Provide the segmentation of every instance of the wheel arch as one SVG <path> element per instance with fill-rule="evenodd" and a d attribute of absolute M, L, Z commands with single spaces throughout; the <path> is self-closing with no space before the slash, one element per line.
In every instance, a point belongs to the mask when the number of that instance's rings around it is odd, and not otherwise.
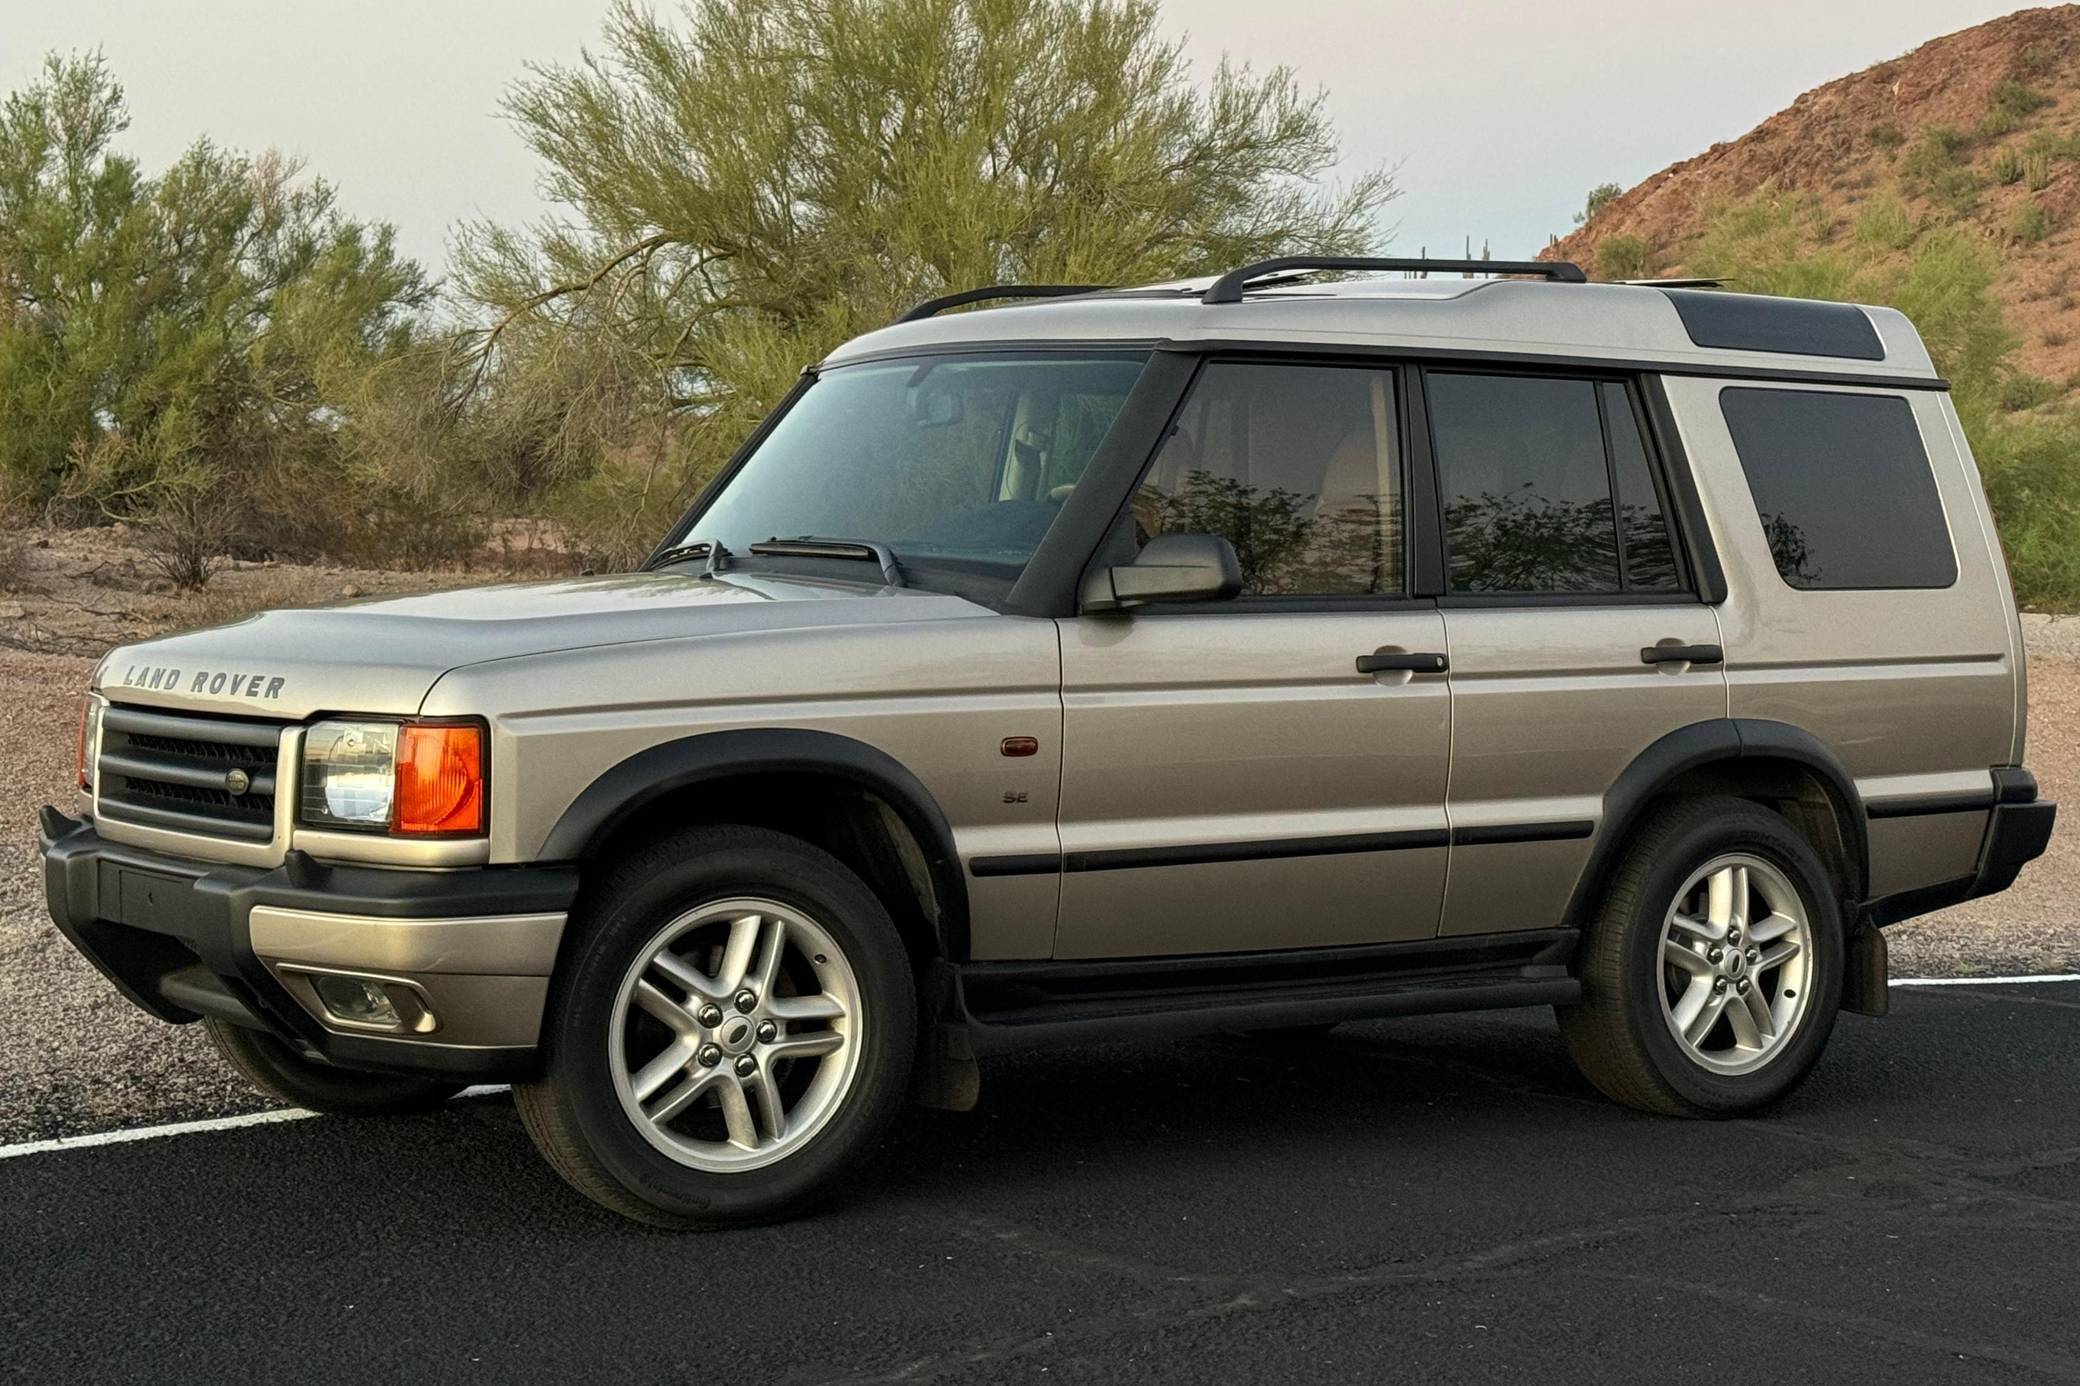
<path fill-rule="evenodd" d="M 1695 723 L 1671 731 L 1642 750 L 1605 792 L 1601 821 L 1588 858 L 1568 904 L 1566 923 L 1579 928 L 1589 917 L 1620 851 L 1651 804 L 1667 796 L 1693 793 L 1723 792 L 1799 807 L 1794 821 L 1839 874 L 1847 905 L 1856 906 L 1868 897 L 1868 831 L 1865 807 L 1851 775 L 1829 746 L 1805 729 L 1774 720 L 1725 718 Z"/>
<path fill-rule="evenodd" d="M 916 869 L 901 874 L 923 876 L 924 897 L 914 899 L 922 925 L 930 930 L 939 955 L 953 961 L 965 961 L 969 948 L 968 898 L 950 825 L 932 794 L 906 767 L 885 752 L 852 737 L 813 729 L 771 728 L 716 731 L 674 739 L 645 748 L 604 771 L 573 800 L 551 830 L 539 854 L 545 861 L 585 861 L 641 825 L 643 813 L 673 800 L 698 800 L 698 791 L 725 782 L 848 790 L 882 807 L 908 841 Z M 891 878 L 876 880 L 868 884 L 886 895 Z M 905 878 L 904 885 L 916 897 L 919 883 Z M 902 855 L 903 842 L 891 843 Z"/>

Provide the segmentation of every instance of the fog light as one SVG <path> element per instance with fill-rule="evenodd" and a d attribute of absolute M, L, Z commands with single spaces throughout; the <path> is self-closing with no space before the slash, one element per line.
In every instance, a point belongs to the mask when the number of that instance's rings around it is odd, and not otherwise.
<path fill-rule="evenodd" d="M 335 975 L 321 975 L 313 978 L 313 984 L 321 1001 L 334 1018 L 347 1023 L 400 1028 L 403 1022 L 383 986 L 375 981 Z"/>

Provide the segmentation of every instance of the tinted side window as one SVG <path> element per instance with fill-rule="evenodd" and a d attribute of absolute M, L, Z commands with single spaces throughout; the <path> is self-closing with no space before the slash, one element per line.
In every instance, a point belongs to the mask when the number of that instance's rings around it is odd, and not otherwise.
<path fill-rule="evenodd" d="M 1615 592 L 1621 585 L 1611 487 L 1594 382 L 1517 376 L 1430 374 L 1428 400 L 1443 503 L 1449 588 L 1470 593 Z"/>
<path fill-rule="evenodd" d="M 1810 590 L 1947 587 L 1957 579 L 1956 561 L 1931 466 L 1907 400 L 1900 396 L 1730 387 L 1721 394 L 1721 408 L 1756 503 L 1758 516 L 1778 571 L 1787 585 Z"/>
<path fill-rule="evenodd" d="M 1244 577 L 1246 595 L 1400 595 L 1403 583 L 1399 434 L 1393 372 L 1383 369 L 1217 362 L 1203 368 L 1172 432 L 1154 460 L 1132 505 L 1139 540 L 1170 531 L 1224 536 L 1234 545 Z"/>
<path fill-rule="evenodd" d="M 1618 506 L 1618 515 L 1625 584 L 1627 590 L 1676 591 L 1683 589 L 1683 577 L 1644 441 L 1628 390 L 1622 385 L 1608 381 L 1600 386 Z"/>

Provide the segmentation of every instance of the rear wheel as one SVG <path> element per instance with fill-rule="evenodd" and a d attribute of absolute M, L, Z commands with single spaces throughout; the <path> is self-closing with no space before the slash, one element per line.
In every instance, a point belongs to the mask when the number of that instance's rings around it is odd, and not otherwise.
<path fill-rule="evenodd" d="M 1560 1009 L 1561 1030 L 1580 1069 L 1606 1095 L 1642 1109 L 1681 1115 L 1722 1116 L 1756 1110 L 1778 1100 L 1803 1080 L 1819 1057 L 1837 1013 L 1843 968 L 1843 932 L 1838 889 L 1813 848 L 1783 817 L 1745 800 L 1714 798 L 1678 802 L 1652 815 L 1623 855 L 1603 907 L 1583 939 L 1581 1003 Z"/>
<path fill-rule="evenodd" d="M 544 1029 L 546 1064 L 542 1080 L 516 1086 L 517 1105 L 531 1136 L 554 1168 L 579 1191 L 625 1216 L 665 1227 L 700 1228 L 771 1219 L 802 1210 L 858 1166 L 902 1101 L 916 1042 L 916 1000 L 907 955 L 888 915 L 871 890 L 837 860 L 805 842 L 762 829 L 714 826 L 667 839 L 622 861 L 604 880 L 576 925 L 579 941 L 562 965 Z"/>
<path fill-rule="evenodd" d="M 443 1104 L 461 1090 L 463 1085 L 445 1081 L 354 1071 L 305 1057 L 271 1034 L 211 1018 L 203 1022 L 220 1055 L 257 1089 L 294 1106 L 325 1113 L 345 1115 L 384 1115 L 428 1111 Z"/>

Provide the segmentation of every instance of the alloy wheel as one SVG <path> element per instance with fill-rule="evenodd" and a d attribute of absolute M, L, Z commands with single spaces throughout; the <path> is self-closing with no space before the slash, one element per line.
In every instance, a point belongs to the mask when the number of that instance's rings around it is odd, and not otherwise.
<path fill-rule="evenodd" d="M 1763 1068 L 1783 1049 L 1810 1010 L 1814 941 L 1808 910 L 1785 872 L 1760 857 L 1739 853 L 1717 856 L 1693 873 L 1677 893 L 1660 933 L 1658 993 L 1667 1027 L 1692 1060 L 1710 1071 L 1731 1076 Z"/>
<path fill-rule="evenodd" d="M 638 951 L 619 988 L 610 1026 L 610 1069 L 623 1110 L 650 1144 L 681 1164 L 714 1173 L 756 1169 L 786 1157 L 815 1137 L 839 1110 L 860 1066 L 862 999 L 853 968 L 828 930 L 797 908 L 770 899 L 740 898 L 709 902 L 673 918 Z"/>

